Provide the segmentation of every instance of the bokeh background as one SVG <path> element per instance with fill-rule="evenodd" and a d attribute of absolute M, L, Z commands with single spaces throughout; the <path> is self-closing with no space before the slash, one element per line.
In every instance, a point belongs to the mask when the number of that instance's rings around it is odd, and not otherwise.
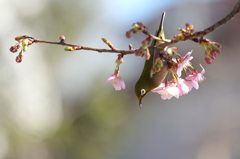
<path fill-rule="evenodd" d="M 0 21 L 0 112 L 0 159 L 100 159 L 155 159 L 159 158 L 170 159 L 236 159 L 240 157 L 240 61 L 240 42 L 240 14 L 231 21 L 206 37 L 222 44 L 222 52 L 210 66 L 204 63 L 204 50 L 191 41 L 178 44 L 180 54 L 185 55 L 188 51 L 193 50 L 194 58 L 192 62 L 196 69 L 200 70 L 200 62 L 206 70 L 205 76 L 206 80 L 200 84 L 200 90 L 193 90 L 187 95 L 183 96 L 178 99 L 162 100 L 158 94 L 149 94 L 143 101 L 143 109 L 139 108 L 134 92 L 135 81 L 139 78 L 145 59 L 129 55 L 124 58 L 125 62 L 121 66 L 121 76 L 126 84 L 126 89 L 121 91 L 115 91 L 110 83 L 103 82 L 114 72 L 116 54 L 85 51 L 65 52 L 61 46 L 42 44 L 35 44 L 29 47 L 21 64 L 15 62 L 16 54 L 9 53 L 9 48 L 16 43 L 13 38 L 20 35 L 28 35 L 39 39 L 57 41 L 59 36 L 65 35 L 66 42 L 81 45 L 100 48 L 108 48 L 100 39 L 104 37 L 112 42 L 115 47 L 122 49 L 128 49 L 128 44 L 132 43 L 134 48 L 138 47 L 141 41 L 145 36 L 141 34 L 134 35 L 131 39 L 125 39 L 125 32 L 131 28 L 131 24 L 140 20 L 148 27 L 150 32 L 155 33 L 163 10 L 167 12 L 164 26 L 167 38 L 169 38 L 178 33 L 176 28 L 183 27 L 187 22 L 194 25 L 196 30 L 202 30 L 221 19 L 230 12 L 237 0 L 168 0 L 123 0 L 119 1 L 101 0 L 32 0 L 1 0 Z"/>

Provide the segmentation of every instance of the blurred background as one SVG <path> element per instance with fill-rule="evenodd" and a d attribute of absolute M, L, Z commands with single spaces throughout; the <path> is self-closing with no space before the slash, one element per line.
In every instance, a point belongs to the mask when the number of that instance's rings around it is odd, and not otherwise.
<path fill-rule="evenodd" d="M 201 63 L 206 70 L 205 76 L 206 80 L 200 84 L 199 90 L 193 90 L 187 95 L 183 96 L 178 99 L 162 100 L 158 94 L 150 93 L 143 101 L 143 109 L 139 108 L 134 92 L 134 86 L 141 73 L 145 58 L 136 57 L 132 55 L 125 56 L 125 61 L 120 68 L 122 77 L 127 85 L 125 90 L 115 91 L 110 83 L 105 83 L 106 78 L 113 74 L 117 54 L 101 53 L 86 51 L 65 52 L 62 46 L 43 44 L 33 44 L 26 53 L 22 63 L 18 64 L 14 61 L 17 54 L 9 53 L 9 48 L 16 43 L 13 38 L 20 35 L 28 35 L 42 40 L 58 41 L 59 36 L 65 35 L 66 42 L 86 46 L 100 48 L 108 48 L 100 39 L 104 37 L 112 42 L 114 46 L 120 49 L 128 49 L 128 44 L 132 43 L 134 48 L 138 47 L 145 36 L 140 33 L 129 39 L 125 39 L 125 32 L 131 28 L 132 23 L 142 20 L 152 34 L 157 29 L 162 12 L 166 10 L 165 27 L 166 38 L 170 38 L 179 32 L 175 28 L 184 28 L 186 22 L 194 25 L 197 31 L 208 27 L 224 17 L 231 11 L 237 0 L 168 0 L 123 0 L 119 1 L 101 0 L 67 0 L 33 0 L 1 0 L 0 21 L 1 19 L 0 32 L 1 48 L 0 59 L 0 159 L 100 159 L 154 159 L 158 158 L 171 159 L 236 159 L 240 157 L 240 69 L 240 44 L 240 14 L 231 21 L 206 37 L 222 44 L 222 52 L 210 66 L 204 63 L 204 50 L 191 41 L 178 44 L 180 54 L 185 55 L 188 51 L 193 50 L 193 65 L 197 70 L 201 69 L 199 65 Z"/>

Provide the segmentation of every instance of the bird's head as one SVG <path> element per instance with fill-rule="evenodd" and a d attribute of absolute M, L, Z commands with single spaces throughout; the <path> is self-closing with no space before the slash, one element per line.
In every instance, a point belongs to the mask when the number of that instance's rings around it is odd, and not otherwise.
<path fill-rule="evenodd" d="M 138 81 L 135 86 L 135 93 L 139 101 L 139 106 L 142 107 L 142 100 L 151 90 L 148 86 L 144 81 L 138 80 Z"/>

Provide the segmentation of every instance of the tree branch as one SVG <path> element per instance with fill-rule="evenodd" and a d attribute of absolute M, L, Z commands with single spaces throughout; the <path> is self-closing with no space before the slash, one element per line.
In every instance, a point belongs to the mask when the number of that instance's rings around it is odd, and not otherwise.
<path fill-rule="evenodd" d="M 200 31 L 196 32 L 191 35 L 187 36 L 186 35 L 184 40 L 191 40 L 198 37 L 202 37 L 214 31 L 218 28 L 224 24 L 228 23 L 232 18 L 240 12 L 240 0 L 239 0 L 235 6 L 234 7 L 232 11 L 225 17 L 224 18 L 213 25 L 207 28 L 202 31 Z M 154 49 L 156 47 L 162 49 L 160 48 L 165 48 L 165 47 L 175 43 L 179 43 L 177 42 L 179 41 L 171 40 L 171 42 L 167 43 L 159 44 L 161 45 L 153 46 Z"/>
<path fill-rule="evenodd" d="M 54 42 L 43 40 L 41 40 L 25 35 L 21 37 L 23 37 L 28 38 L 32 40 L 32 43 L 44 43 L 58 45 L 66 46 L 71 47 L 75 47 L 76 49 L 74 50 L 86 50 L 95 51 L 100 53 L 104 52 L 113 53 L 120 53 L 124 55 L 130 54 L 134 54 L 137 50 L 137 49 L 124 50 L 120 50 L 115 48 L 107 49 L 102 49 L 89 47 L 77 45 L 67 43 L 66 44 L 64 40 L 62 40 L 59 42 Z M 182 41 L 191 40 L 192 40 L 195 38 L 201 38 L 206 35 L 214 31 L 218 28 L 224 24 L 228 23 L 234 16 L 240 12 L 240 0 L 239 0 L 230 13 L 225 17 L 224 18 L 213 25 L 207 28 L 202 31 L 194 32 L 192 34 L 188 35 L 184 35 L 184 39 L 180 40 Z M 150 46 L 147 48 L 151 49 L 156 48 L 162 49 L 168 46 L 179 42 L 181 42 L 177 40 L 173 38 L 174 39 L 164 41 L 163 39 L 160 39 L 161 40 L 165 42 L 165 43 L 154 46 Z M 142 32 L 145 34 L 152 37 L 154 39 L 155 39 L 159 40 L 159 38 L 152 35 L 147 32 Z"/>

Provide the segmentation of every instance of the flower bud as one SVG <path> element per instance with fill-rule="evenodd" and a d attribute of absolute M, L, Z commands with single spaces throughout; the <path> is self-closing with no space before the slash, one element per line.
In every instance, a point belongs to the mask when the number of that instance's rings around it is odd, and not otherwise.
<path fill-rule="evenodd" d="M 140 48 L 136 50 L 135 55 L 138 56 L 143 56 L 144 54 L 144 52 L 142 48 Z"/>
<path fill-rule="evenodd" d="M 131 31 L 127 31 L 125 35 L 127 37 L 125 38 L 129 38 L 127 39 L 131 38 L 132 31 L 130 30 Z"/>
<path fill-rule="evenodd" d="M 27 46 L 29 42 L 29 39 L 26 39 L 22 40 L 22 46 Z"/>
<path fill-rule="evenodd" d="M 59 37 L 60 42 L 64 42 L 65 40 L 65 36 L 63 35 Z"/>
<path fill-rule="evenodd" d="M 68 51 L 74 51 L 78 48 L 74 47 L 67 47 L 63 50 Z"/>
<path fill-rule="evenodd" d="M 148 41 L 147 40 L 143 40 L 141 44 L 144 45 L 149 45 Z"/>
<path fill-rule="evenodd" d="M 22 39 L 25 39 L 25 36 L 18 36 L 14 38 L 16 39 L 14 40 L 18 41 Z"/>
<path fill-rule="evenodd" d="M 16 60 L 17 63 L 21 63 L 22 61 L 22 59 L 18 56 L 17 55 Z"/>
<path fill-rule="evenodd" d="M 146 51 L 145 49 L 145 56 L 146 60 L 149 60 L 151 56 L 148 48 Z"/>
<path fill-rule="evenodd" d="M 138 33 L 139 30 L 137 29 L 132 29 L 132 33 L 134 34 Z"/>
<path fill-rule="evenodd" d="M 218 54 L 214 51 L 212 51 L 210 55 L 211 59 L 215 59 L 217 55 Z"/>
<path fill-rule="evenodd" d="M 221 53 L 221 50 L 219 48 L 215 48 L 215 52 L 219 54 Z"/>
<path fill-rule="evenodd" d="M 119 56 L 119 58 L 117 58 L 115 62 L 118 64 L 122 64 L 124 61 L 124 59 L 123 58 Z"/>
<path fill-rule="evenodd" d="M 212 63 L 212 59 L 211 59 L 207 56 L 206 55 L 204 59 L 207 64 L 211 64 Z"/>
<path fill-rule="evenodd" d="M 21 63 L 24 56 L 23 51 L 22 49 L 21 51 L 17 57 L 16 56 L 16 61 L 17 63 Z"/>
<path fill-rule="evenodd" d="M 132 44 L 130 44 L 128 45 L 129 49 L 129 50 L 133 50 L 133 48 Z"/>
<path fill-rule="evenodd" d="M 11 46 L 9 50 L 10 50 L 10 52 L 14 53 L 18 51 L 18 50 L 21 46 L 19 43 L 13 46 Z"/>
<path fill-rule="evenodd" d="M 215 42 L 214 41 L 214 45 L 218 48 L 221 48 L 221 45 L 219 43 Z"/>
<path fill-rule="evenodd" d="M 145 27 L 143 23 L 141 22 L 137 22 L 138 25 L 142 27 Z"/>
<path fill-rule="evenodd" d="M 133 29 L 138 30 L 139 30 L 141 26 L 140 26 L 136 23 L 135 22 L 132 26 Z"/>

